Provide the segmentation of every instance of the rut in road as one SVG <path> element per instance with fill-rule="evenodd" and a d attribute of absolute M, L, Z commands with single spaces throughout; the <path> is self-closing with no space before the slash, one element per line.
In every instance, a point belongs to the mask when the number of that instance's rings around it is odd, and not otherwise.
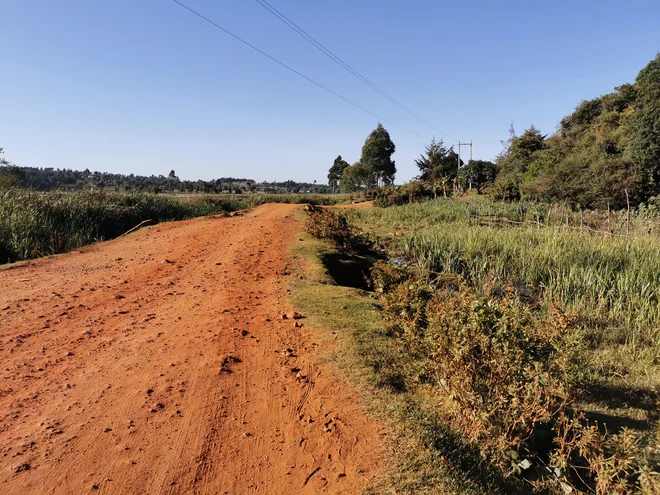
<path fill-rule="evenodd" d="M 87 247 L 79 251 L 0 271 L 0 486 L 2 494 L 127 493 L 170 494 L 188 493 L 229 494 L 254 493 L 359 493 L 377 473 L 380 465 L 379 426 L 364 416 L 353 391 L 326 367 L 313 365 L 322 348 L 307 331 L 280 317 L 290 311 L 284 274 L 290 265 L 289 248 L 302 227 L 295 218 L 296 205 L 264 205 L 243 216 L 199 219 L 158 225 L 116 240 Z"/>

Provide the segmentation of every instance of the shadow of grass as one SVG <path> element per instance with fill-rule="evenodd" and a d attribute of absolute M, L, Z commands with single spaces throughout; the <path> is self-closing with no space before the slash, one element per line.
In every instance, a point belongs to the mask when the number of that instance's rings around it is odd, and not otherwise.
<path fill-rule="evenodd" d="M 365 290 L 369 290 L 369 283 L 370 271 L 372 264 L 367 258 L 342 252 L 329 252 L 321 255 L 321 261 L 328 273 L 337 285 Z"/>

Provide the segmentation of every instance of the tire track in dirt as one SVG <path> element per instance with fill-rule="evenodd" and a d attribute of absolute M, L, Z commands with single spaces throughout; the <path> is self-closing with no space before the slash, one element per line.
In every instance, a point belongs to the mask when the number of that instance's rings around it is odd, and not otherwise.
<path fill-rule="evenodd" d="M 264 205 L 243 216 L 160 224 L 116 240 L 0 272 L 0 412 L 0 494 L 133 493 L 181 494 L 302 493 L 359 493 L 379 470 L 379 427 L 365 417 L 349 388 L 323 365 L 312 364 L 322 349 L 309 334 L 279 316 L 290 311 L 283 273 L 290 261 L 288 251 L 301 227 L 294 217 L 296 205 Z"/>

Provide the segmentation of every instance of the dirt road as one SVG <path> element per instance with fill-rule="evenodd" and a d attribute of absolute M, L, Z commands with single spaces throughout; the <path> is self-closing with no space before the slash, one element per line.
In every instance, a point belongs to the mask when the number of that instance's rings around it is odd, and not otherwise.
<path fill-rule="evenodd" d="M 364 416 L 351 389 L 327 368 L 314 366 L 314 359 L 324 350 L 306 330 L 280 315 L 290 312 L 284 275 L 290 267 L 289 244 L 298 241 L 299 223 L 294 219 L 295 205 L 264 205 L 243 216 L 162 224 L 110 242 L 0 272 L 0 494 L 121 493 L 130 494 L 359 493 L 379 469 L 379 428 Z"/>

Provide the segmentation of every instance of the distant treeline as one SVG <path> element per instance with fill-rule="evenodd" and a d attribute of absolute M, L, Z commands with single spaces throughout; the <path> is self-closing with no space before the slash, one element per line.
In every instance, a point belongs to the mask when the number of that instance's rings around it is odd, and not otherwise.
<path fill-rule="evenodd" d="M 0 164 L 0 184 L 23 187 L 39 191 L 99 189 L 121 192 L 182 193 L 202 193 L 206 194 L 259 192 L 266 193 L 316 193 L 321 194 L 329 192 L 328 186 L 290 180 L 281 182 L 258 182 L 244 178 L 221 178 L 207 181 L 203 180 L 180 180 L 173 169 L 168 175 L 148 176 L 116 174 L 103 172 L 79 171 L 67 169 L 20 167 L 3 160 Z"/>

